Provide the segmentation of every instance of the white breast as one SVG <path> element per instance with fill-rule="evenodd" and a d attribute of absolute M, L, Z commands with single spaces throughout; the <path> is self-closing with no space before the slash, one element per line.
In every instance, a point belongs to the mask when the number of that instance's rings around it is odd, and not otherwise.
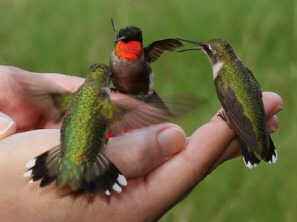
<path fill-rule="evenodd" d="M 212 66 L 213 72 L 213 76 L 215 80 L 219 72 L 223 67 L 224 66 L 224 62 L 220 62 L 216 63 L 216 64 Z"/>

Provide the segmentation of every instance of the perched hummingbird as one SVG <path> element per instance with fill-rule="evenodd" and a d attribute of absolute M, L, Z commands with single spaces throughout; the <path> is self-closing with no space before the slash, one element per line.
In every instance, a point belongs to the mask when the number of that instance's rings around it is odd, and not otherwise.
<path fill-rule="evenodd" d="M 128 26 L 121 29 L 118 33 L 113 19 L 112 22 L 115 34 L 115 49 L 112 51 L 110 59 L 110 66 L 112 74 L 111 76 L 113 84 L 120 92 L 138 97 L 138 99 L 144 100 L 145 102 L 150 103 L 151 98 L 157 99 L 162 101 L 153 88 L 153 80 L 154 74 L 152 71 L 150 64 L 158 59 L 164 51 L 171 51 L 183 45 L 178 39 L 165 39 L 154 41 L 146 47 L 143 47 L 143 41 L 142 32 L 140 28 L 133 26 Z M 166 105 L 162 102 L 164 109 L 168 111 Z"/>
<path fill-rule="evenodd" d="M 237 134 L 241 143 L 243 161 L 248 168 L 253 168 L 262 160 L 272 163 L 277 162 L 277 153 L 274 145 L 266 126 L 266 116 L 262 98 L 262 94 L 259 84 L 251 72 L 236 55 L 228 41 L 221 39 L 212 39 L 206 42 L 199 42 L 183 39 L 178 39 L 180 40 L 197 45 L 198 47 L 182 50 L 180 51 L 197 50 L 202 50 L 208 57 L 212 66 L 213 74 L 216 90 L 219 100 L 223 107 L 225 112 L 221 113 L 222 118 L 226 120 L 235 131 Z"/>
<path fill-rule="evenodd" d="M 59 145 L 29 161 L 26 166 L 30 169 L 23 175 L 32 178 L 31 182 L 41 180 L 40 187 L 44 187 L 54 181 L 58 187 L 68 186 L 72 191 L 81 190 L 85 190 L 90 193 L 94 193 L 97 186 L 101 188 L 107 195 L 111 195 L 111 191 L 122 192 L 122 186 L 127 186 L 127 180 L 114 164 L 102 153 L 104 147 L 107 139 L 107 131 L 117 128 L 120 133 L 122 128 L 131 127 L 136 128 L 162 122 L 168 119 L 162 112 L 144 103 L 128 97 L 115 101 L 111 100 L 110 93 L 110 70 L 106 65 L 96 65 L 90 67 L 88 75 L 83 85 L 74 93 L 67 92 L 63 89 L 41 75 L 36 83 L 19 78 L 18 80 L 36 103 L 41 105 L 52 113 L 54 108 L 56 111 L 53 119 L 60 119 L 65 114 L 61 130 L 60 144 Z"/>

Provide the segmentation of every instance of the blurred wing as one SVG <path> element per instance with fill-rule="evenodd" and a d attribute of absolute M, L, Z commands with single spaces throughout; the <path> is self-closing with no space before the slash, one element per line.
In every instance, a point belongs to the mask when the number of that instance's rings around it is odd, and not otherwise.
<path fill-rule="evenodd" d="M 147 104 L 162 110 L 169 115 L 173 115 L 172 114 L 168 106 L 161 98 L 156 92 L 157 91 L 153 91 L 153 93 L 151 95 L 144 98 L 143 101 Z"/>
<path fill-rule="evenodd" d="M 148 126 L 162 123 L 167 122 L 187 113 L 197 107 L 201 102 L 196 100 L 191 97 L 191 101 L 189 101 L 190 98 L 186 99 L 183 96 L 180 101 L 175 97 L 171 99 L 167 98 L 164 103 L 156 93 L 150 97 L 148 102 L 140 101 L 134 98 L 125 95 L 126 98 L 119 99 L 111 102 L 116 106 L 113 118 L 114 122 L 109 129 L 112 135 L 116 135 L 123 132 L 127 130 L 136 129 Z M 193 102 L 198 102 L 194 105 Z"/>
<path fill-rule="evenodd" d="M 75 99 L 75 94 L 73 93 L 69 93 L 69 92 L 67 93 L 51 93 L 50 96 L 53 102 L 53 104 L 55 108 L 58 113 L 58 117 L 60 118 L 64 116 L 66 112 L 70 107 L 73 103 Z"/>
<path fill-rule="evenodd" d="M 161 55 L 163 53 L 166 51 L 172 51 L 177 48 L 182 46 L 182 44 L 179 40 L 175 39 L 165 39 L 161 40 L 158 40 L 151 43 L 151 44 L 144 48 L 145 55 L 148 62 L 151 63 L 158 59 Z"/>
<path fill-rule="evenodd" d="M 64 88 L 60 86 L 47 77 L 40 74 L 30 74 L 23 75 L 13 75 L 14 78 L 20 85 L 30 101 L 32 101 L 36 108 L 48 118 L 54 121 L 59 121 L 63 116 L 70 105 L 74 97 L 74 94 L 69 92 Z"/>
<path fill-rule="evenodd" d="M 206 98 L 199 97 L 196 95 L 177 94 L 175 95 L 170 94 L 166 95 L 162 95 L 162 99 L 154 90 L 153 94 L 148 97 L 146 97 L 143 101 L 149 105 L 161 110 L 168 115 L 173 119 L 175 119 L 187 114 L 193 110 L 194 110 L 199 106 L 207 102 Z"/>
<path fill-rule="evenodd" d="M 122 99 L 112 102 L 114 103 L 115 111 L 113 117 L 113 124 L 109 126 L 109 130 L 112 135 L 116 135 L 124 132 L 128 130 L 136 129 L 148 126 L 165 122 L 171 118 L 165 112 L 161 110 L 146 104 L 131 97 L 132 98 L 126 99 Z"/>

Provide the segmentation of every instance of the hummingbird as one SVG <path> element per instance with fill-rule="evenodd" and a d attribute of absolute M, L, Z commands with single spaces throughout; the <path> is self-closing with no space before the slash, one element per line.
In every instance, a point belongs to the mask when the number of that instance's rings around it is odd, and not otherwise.
<path fill-rule="evenodd" d="M 169 113 L 169 109 L 158 95 L 153 88 L 153 82 L 154 74 L 151 68 L 150 64 L 155 61 L 166 51 L 172 51 L 177 48 L 182 46 L 182 42 L 174 38 L 171 38 L 154 41 L 147 46 L 143 48 L 143 38 L 141 29 L 135 26 L 127 26 L 121 29 L 117 32 L 116 26 L 114 21 L 112 18 L 112 23 L 115 35 L 115 47 L 110 56 L 110 66 L 112 74 L 111 77 L 113 83 L 117 90 L 123 93 L 132 95 L 148 103 L 152 100 L 159 100 L 162 107 L 165 110 Z"/>
<path fill-rule="evenodd" d="M 262 160 L 263 160 L 269 163 L 275 163 L 277 160 L 277 153 L 273 142 L 267 129 L 266 122 L 267 119 L 262 99 L 262 93 L 258 82 L 251 71 L 243 63 L 236 55 L 231 45 L 228 41 L 218 38 L 212 39 L 206 42 L 200 42 L 179 38 L 179 40 L 197 45 L 197 47 L 179 51 L 198 50 L 202 50 L 208 58 L 212 66 L 214 82 L 218 98 L 224 110 L 223 112 L 219 114 L 231 127 L 236 133 L 240 141 L 244 163 L 249 168 L 253 168 Z"/>
<path fill-rule="evenodd" d="M 26 166 L 28 169 L 23 176 L 27 177 L 31 177 L 30 184 L 41 179 L 40 187 L 44 187 L 55 181 L 58 188 L 68 186 L 72 191 L 83 190 L 93 194 L 97 188 L 101 188 L 107 196 L 111 195 L 112 190 L 120 193 L 123 186 L 127 186 L 127 181 L 125 177 L 121 172 L 103 153 L 107 139 L 107 132 L 119 129 L 118 132 L 127 127 L 139 128 L 140 127 L 163 122 L 168 119 L 164 113 L 139 101 L 125 95 L 124 99 L 112 100 L 110 94 L 110 79 L 111 73 L 109 67 L 102 64 L 95 64 L 89 68 L 89 71 L 85 81 L 79 89 L 73 93 L 69 92 L 52 82 L 47 78 L 41 75 L 35 76 L 36 82 L 28 81 L 25 78 L 17 77 L 20 83 L 28 94 L 41 108 L 55 114 L 50 116 L 55 120 L 60 120 L 64 114 L 64 118 L 60 132 L 60 144 L 45 152 L 28 162 Z"/>

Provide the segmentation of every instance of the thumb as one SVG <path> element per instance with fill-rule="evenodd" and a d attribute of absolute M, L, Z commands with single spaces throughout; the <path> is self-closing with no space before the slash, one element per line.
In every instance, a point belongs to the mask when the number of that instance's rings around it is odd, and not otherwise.
<path fill-rule="evenodd" d="M 0 113 L 0 140 L 4 139 L 4 138 L 9 136 L 15 133 L 16 131 L 16 125 L 14 121 L 8 116 L 1 112 Z"/>
<path fill-rule="evenodd" d="M 169 158 L 183 149 L 185 145 L 186 136 L 183 130 L 178 125 L 166 123 L 152 126 L 129 132 L 121 136 L 115 137 L 110 139 L 105 152 L 108 157 L 123 172 L 123 174 L 129 178 L 134 178 L 144 176 L 153 169 L 160 165 Z"/>

